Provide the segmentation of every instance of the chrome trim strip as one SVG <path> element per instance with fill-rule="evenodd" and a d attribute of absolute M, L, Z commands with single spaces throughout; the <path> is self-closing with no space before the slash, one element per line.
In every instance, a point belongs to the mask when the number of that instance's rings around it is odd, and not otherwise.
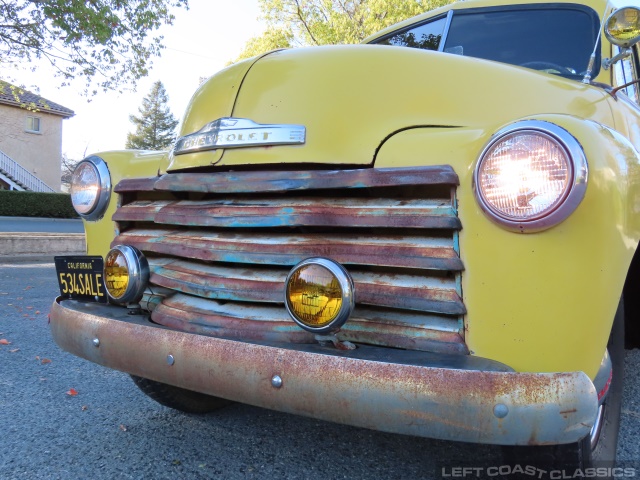
<path fill-rule="evenodd" d="M 516 122 L 500 130 L 493 135 L 478 157 L 472 180 L 474 195 L 481 209 L 491 220 L 508 230 L 520 233 L 533 233 L 548 229 L 562 222 L 572 214 L 585 196 L 588 178 L 588 164 L 584 150 L 576 138 L 563 128 L 550 122 L 538 120 L 527 120 Z M 506 136 L 515 132 L 525 132 L 532 131 L 544 134 L 558 142 L 568 155 L 571 160 L 572 174 L 572 180 L 564 199 L 554 210 L 527 221 L 520 221 L 504 216 L 493 210 L 484 197 L 478 186 L 478 175 L 485 155 L 494 144 Z"/>
<path fill-rule="evenodd" d="M 177 155 L 221 148 L 235 148 L 261 146 L 288 145 L 300 145 L 305 143 L 306 137 L 306 128 L 301 125 L 271 124 L 259 124 L 249 119 L 225 117 L 208 123 L 198 131 L 179 138 L 175 143 L 173 154 Z"/>
<path fill-rule="evenodd" d="M 470 356 L 442 355 L 362 346 L 347 352 L 315 345 L 286 348 L 276 345 L 242 342 L 176 331 L 152 324 L 142 317 L 127 315 L 126 308 L 58 299 L 52 305 L 50 318 L 53 339 L 65 350 L 98 364 L 164 383 L 265 408 L 356 426 L 396 433 L 449 440 L 508 445 L 534 445 L 578 442 L 589 434 L 597 414 L 597 395 L 593 384 L 584 372 L 520 373 L 497 371 L 487 365 L 495 362 Z M 283 380 L 282 388 L 274 389 L 270 381 L 276 374 Z M 176 360 L 173 366 L 166 365 L 168 354 Z M 100 345 L 97 349 L 92 341 L 99 338 Z M 408 353 L 416 360 L 402 359 Z"/>
<path fill-rule="evenodd" d="M 454 14 L 454 10 L 450 10 L 447 14 L 446 20 L 442 35 L 438 49 L 439 53 L 444 51 L 444 47 L 446 43 L 452 20 L 453 14 Z"/>

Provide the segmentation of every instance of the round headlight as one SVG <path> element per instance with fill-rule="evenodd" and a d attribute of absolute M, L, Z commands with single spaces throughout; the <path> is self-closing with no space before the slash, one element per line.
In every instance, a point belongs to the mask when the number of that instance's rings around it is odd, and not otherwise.
<path fill-rule="evenodd" d="M 147 260 L 141 252 L 133 247 L 125 245 L 118 245 L 109 251 L 105 258 L 104 267 L 104 276 L 107 292 L 110 298 L 118 303 L 135 303 L 140 300 L 147 286 L 149 277 L 149 266 Z"/>
<path fill-rule="evenodd" d="M 72 176 L 70 192 L 73 206 L 77 213 L 82 217 L 88 220 L 100 218 L 104 213 L 108 205 L 111 189 L 109 172 L 105 162 L 98 157 L 93 156 L 84 160 L 77 165 Z"/>
<path fill-rule="evenodd" d="M 523 121 L 512 125 L 496 134 L 482 152 L 474 173 L 474 188 L 479 205 L 490 218 L 505 227 L 519 232 L 533 232 L 552 227 L 566 218 L 573 212 L 584 196 L 588 172 L 586 159 L 579 142 L 565 130 L 551 123 L 539 121 Z"/>
<path fill-rule="evenodd" d="M 354 292 L 353 281 L 344 267 L 336 262 L 323 258 L 311 258 L 301 262 L 292 269 L 287 277 L 285 292 L 285 305 L 293 320 L 306 330 L 312 332 L 321 334 L 335 332 L 343 325 L 352 313 L 354 306 Z"/>

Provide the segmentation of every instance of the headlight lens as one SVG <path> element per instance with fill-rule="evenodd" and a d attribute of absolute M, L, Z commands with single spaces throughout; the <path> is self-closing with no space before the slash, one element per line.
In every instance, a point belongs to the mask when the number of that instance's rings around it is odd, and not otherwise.
<path fill-rule="evenodd" d="M 125 245 L 118 245 L 109 251 L 105 258 L 104 269 L 104 277 L 108 295 L 117 303 L 135 303 L 140 300 L 147 286 L 149 277 L 149 269 L 148 262 L 144 256 L 140 251 L 133 247 Z"/>
<path fill-rule="evenodd" d="M 292 318 L 304 329 L 316 333 L 329 333 L 337 331 L 343 325 L 350 315 L 354 307 L 353 281 L 347 271 L 340 264 L 324 258 L 310 258 L 296 265 L 289 274 L 286 281 L 285 296 L 286 307 Z"/>
<path fill-rule="evenodd" d="M 106 165 L 104 161 L 98 157 L 89 157 L 78 164 L 73 173 L 70 192 L 73 206 L 77 213 L 82 217 L 89 220 L 100 218 L 104 213 L 108 205 L 111 187 L 109 173 Z"/>
<path fill-rule="evenodd" d="M 523 232 L 539 231 L 552 226 L 565 219 L 575 208 L 583 197 L 586 186 L 587 172 L 586 158 L 577 140 L 560 127 L 546 122 L 528 121 L 518 123 L 498 133 L 484 150 L 478 162 L 474 177 L 474 184 L 478 201 L 483 210 L 494 220 L 508 228 Z"/>

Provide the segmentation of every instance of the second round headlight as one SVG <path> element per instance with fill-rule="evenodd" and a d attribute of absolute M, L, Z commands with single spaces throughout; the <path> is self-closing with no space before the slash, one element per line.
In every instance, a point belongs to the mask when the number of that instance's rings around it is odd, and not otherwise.
<path fill-rule="evenodd" d="M 481 207 L 490 218 L 509 229 L 524 232 L 532 232 L 549 228 L 563 220 L 572 212 L 582 199 L 586 190 L 587 165 L 583 150 L 575 138 L 559 126 L 543 121 L 524 121 L 513 125 L 499 132 L 484 149 L 479 159 L 474 176 L 474 187 L 477 199 Z"/>
<path fill-rule="evenodd" d="M 88 220 L 94 220 L 102 217 L 108 205 L 111 192 L 111 185 L 109 172 L 105 162 L 100 157 L 92 156 L 79 163 L 73 172 L 70 191 L 73 207 L 80 216 Z"/>

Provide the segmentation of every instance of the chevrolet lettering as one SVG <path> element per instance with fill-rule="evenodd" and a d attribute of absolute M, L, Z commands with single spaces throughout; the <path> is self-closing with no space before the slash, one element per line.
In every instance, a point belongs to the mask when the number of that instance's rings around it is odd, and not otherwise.
<path fill-rule="evenodd" d="M 283 49 L 233 64 L 202 83 L 186 110 L 172 151 L 110 151 L 92 154 L 79 164 L 73 176 L 71 199 L 86 228 L 87 257 L 56 258 L 60 295 L 51 305 L 51 332 L 60 347 L 91 362 L 128 373 L 139 388 L 162 405 L 193 413 L 206 413 L 236 402 L 387 432 L 446 440 L 498 445 L 506 466 L 526 464 L 541 471 L 580 471 L 614 465 L 621 413 L 625 348 L 640 347 L 640 51 L 640 8 L 634 0 L 465 0 L 452 3 L 387 28 L 359 44 Z"/>
<path fill-rule="evenodd" d="M 236 118 L 221 118 L 210 123 L 198 131 L 178 139 L 174 148 L 175 155 L 193 152 L 223 148 L 234 148 L 245 147 L 304 144 L 306 131 L 304 126 L 298 125 L 260 125 L 248 119 Z"/>

